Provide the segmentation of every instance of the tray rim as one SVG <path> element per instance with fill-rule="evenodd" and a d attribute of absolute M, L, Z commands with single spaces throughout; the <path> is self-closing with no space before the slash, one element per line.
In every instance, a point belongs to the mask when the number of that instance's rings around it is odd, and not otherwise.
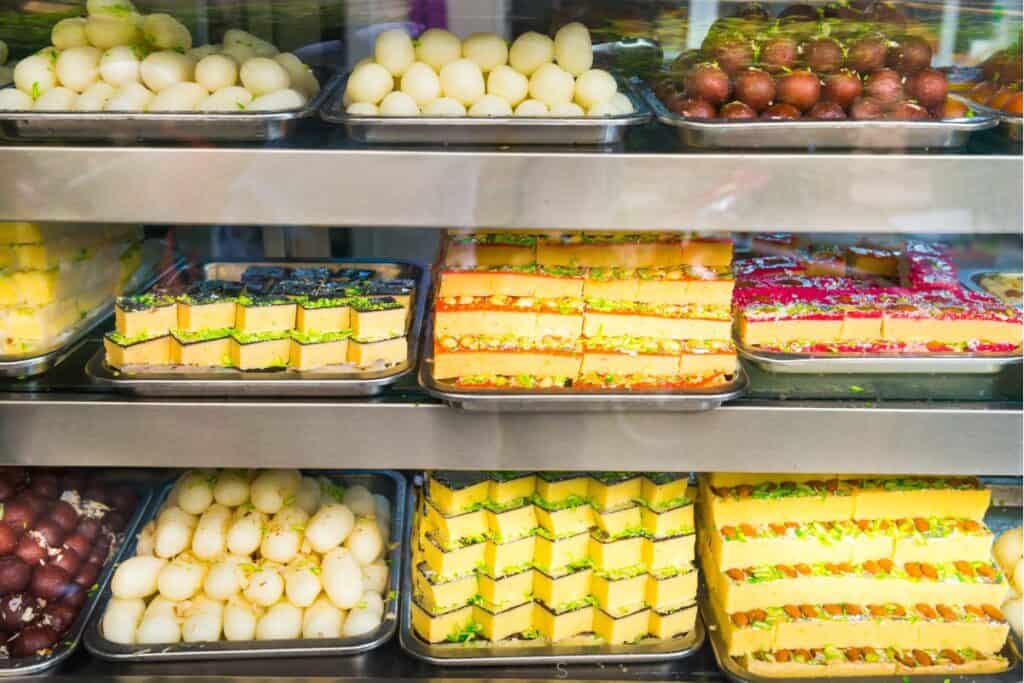
<path fill-rule="evenodd" d="M 1004 302 L 982 286 L 980 282 L 981 277 L 985 275 L 996 274 L 1021 274 L 1017 272 L 1009 269 L 999 269 L 993 267 L 989 268 L 970 269 L 965 271 L 961 271 L 960 278 L 965 286 L 975 292 L 987 296 L 994 297 L 1003 304 L 1018 309 L 1024 309 L 1024 303 L 1015 305 Z"/>
<path fill-rule="evenodd" d="M 18 359 L 4 359 L 0 356 L 0 377 L 13 378 L 25 378 L 42 374 L 55 367 L 76 351 L 106 318 L 113 313 L 115 297 L 109 297 L 76 324 L 80 327 L 66 341 L 50 351 Z M 143 264 L 149 272 L 140 270 L 140 275 L 129 280 L 125 289 L 125 294 L 132 294 L 149 288 L 180 267 L 185 259 L 178 257 L 167 267 L 161 270 L 155 261 Z M 146 249 L 146 244 L 160 244 L 160 240 L 143 240 L 141 249 Z"/>
<path fill-rule="evenodd" d="M 125 662 L 195 661 L 242 658 L 248 659 L 290 657 L 351 656 L 376 649 L 391 639 L 397 628 L 399 595 L 385 595 L 385 609 L 381 625 L 370 639 L 362 643 L 338 646 L 312 645 L 303 647 L 301 643 L 332 642 L 336 639 L 307 639 L 260 641 L 247 641 L 242 645 L 229 641 L 143 646 L 144 652 L 123 652 L 122 650 L 137 647 L 117 645 L 103 637 L 100 631 L 103 611 L 97 611 L 90 620 L 84 634 L 84 644 L 90 654 L 106 661 Z M 300 472 L 332 477 L 367 475 L 381 477 L 393 481 L 395 489 L 390 533 L 402 532 L 405 527 L 407 492 L 408 485 L 405 476 L 393 470 L 303 470 Z M 391 563 L 387 587 L 389 592 L 400 590 L 400 575 L 407 542 L 405 535 L 390 540 L 393 546 L 384 557 Z M 153 497 L 145 522 L 155 519 L 156 515 L 177 481 L 177 477 L 173 477 L 164 483 L 158 495 Z M 102 602 L 104 608 L 112 597 L 108 585 L 98 592 L 97 606 Z M 137 541 L 125 545 L 125 554 L 129 546 L 134 553 Z"/>
<path fill-rule="evenodd" d="M 414 268 L 417 292 L 410 304 L 412 308 L 406 332 L 408 346 L 406 362 L 380 376 L 366 378 L 352 377 L 332 377 L 329 372 L 313 373 L 307 378 L 283 372 L 260 373 L 237 370 L 231 373 L 135 373 L 130 376 L 107 367 L 102 344 L 85 365 L 86 375 L 96 382 L 122 392 L 138 395 L 177 396 L 212 395 L 212 391 L 224 391 L 223 396 L 365 396 L 378 394 L 386 387 L 413 373 L 418 365 L 420 340 L 431 275 L 429 268 L 416 260 L 353 257 L 334 259 L 218 259 L 200 263 L 201 270 L 215 265 L 300 265 L 304 266 L 391 265 Z"/>
<path fill-rule="evenodd" d="M 0 678 L 30 675 L 47 671 L 57 666 L 70 656 L 84 641 L 95 612 L 126 549 L 135 543 L 135 536 L 152 504 L 155 486 L 142 480 L 114 476 L 108 481 L 131 485 L 140 496 L 135 512 L 122 532 L 120 546 L 108 559 L 100 576 L 97 580 L 97 590 L 87 599 L 71 627 L 58 642 L 62 645 L 66 644 L 60 651 L 45 657 L 35 656 L 27 659 L 41 659 L 30 664 L 17 665 L 18 659 L 12 658 L 0 660 Z"/>
<path fill-rule="evenodd" d="M 400 591 L 400 613 L 398 638 L 401 649 L 414 658 L 434 665 L 459 667 L 474 666 L 525 666 L 545 664 L 630 663 L 645 663 L 683 659 L 693 656 L 701 650 L 706 638 L 706 631 L 697 601 L 697 616 L 693 630 L 680 639 L 681 648 L 665 652 L 611 653 L 582 653 L 564 654 L 556 652 L 543 655 L 519 655 L 525 648 L 507 648 L 508 654 L 481 654 L 477 656 L 439 656 L 429 652 L 435 647 L 418 638 L 412 630 L 411 621 L 412 588 L 411 581 L 412 563 L 410 546 L 410 560 L 404 563 L 402 573 L 402 587 Z M 411 545 L 412 522 L 416 507 L 417 490 L 422 490 L 421 486 L 414 484 L 408 487 L 408 511 L 404 536 Z M 492 651 L 497 648 L 466 648 L 466 652 Z M 567 646 L 546 645 L 543 649 L 556 650 Z M 593 647 L 643 647 L 639 646 L 616 646 L 601 645 Z M 589 646 L 568 646 L 585 648 Z M 695 565 L 694 571 L 700 571 Z"/>

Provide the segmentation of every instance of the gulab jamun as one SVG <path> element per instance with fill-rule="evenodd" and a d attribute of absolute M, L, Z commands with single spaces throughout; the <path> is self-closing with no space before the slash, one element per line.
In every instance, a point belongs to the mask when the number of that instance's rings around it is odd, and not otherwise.
<path fill-rule="evenodd" d="M 687 95 L 696 99 L 705 100 L 715 106 L 719 105 L 728 100 L 731 92 L 731 82 L 728 74 L 719 67 L 711 64 L 701 64 L 690 70 L 685 79 L 685 88 Z"/>
<path fill-rule="evenodd" d="M 18 541 L 18 534 L 6 523 L 0 522 L 0 557 L 9 555 L 16 549 Z"/>
<path fill-rule="evenodd" d="M 5 557 L 0 559 L 0 593 L 10 593 L 25 590 L 29 584 L 32 572 L 32 567 L 17 557 Z"/>
<path fill-rule="evenodd" d="M 114 532 L 120 532 L 127 524 L 127 516 L 119 511 L 114 510 L 107 513 L 102 520 L 102 526 Z"/>
<path fill-rule="evenodd" d="M 865 82 L 864 91 L 866 96 L 884 105 L 894 103 L 904 98 L 903 77 L 895 70 L 886 68 L 878 70 L 870 75 Z"/>
<path fill-rule="evenodd" d="M 826 120 L 843 120 L 847 118 L 845 110 L 838 103 L 831 101 L 818 101 L 807 113 L 807 118 Z"/>
<path fill-rule="evenodd" d="M 32 475 L 28 490 L 48 500 L 53 500 L 59 497 L 60 493 L 60 487 L 58 477 L 49 473 L 39 473 Z"/>
<path fill-rule="evenodd" d="M 748 69 L 741 72 L 735 77 L 734 84 L 735 98 L 758 112 L 762 111 L 768 107 L 775 97 L 776 87 L 774 78 L 768 72 L 758 69 Z"/>
<path fill-rule="evenodd" d="M 4 504 L 3 509 L 3 521 L 16 531 L 23 531 L 31 526 L 35 521 L 38 516 L 34 509 L 27 501 L 21 500 L 12 500 Z"/>
<path fill-rule="evenodd" d="M 30 583 L 30 593 L 48 601 L 55 601 L 63 597 L 67 586 L 71 581 L 71 575 L 59 566 L 50 564 L 37 567 L 33 571 Z"/>
<path fill-rule="evenodd" d="M 845 59 L 843 49 L 836 40 L 825 37 L 811 40 L 803 44 L 802 48 L 803 60 L 809 69 L 817 73 L 826 74 L 835 72 L 842 68 Z"/>
<path fill-rule="evenodd" d="M 738 38 L 729 38 L 717 42 L 710 53 L 721 69 L 730 75 L 734 75 L 742 70 L 751 66 L 754 60 L 754 50 L 750 41 Z"/>
<path fill-rule="evenodd" d="M 64 530 L 56 521 L 49 519 L 42 519 L 37 522 L 27 534 L 37 534 L 50 547 L 59 547 L 62 543 L 66 535 Z"/>
<path fill-rule="evenodd" d="M 821 91 L 820 82 L 816 74 L 805 70 L 796 70 L 782 76 L 778 79 L 776 89 L 776 100 L 781 103 L 789 104 L 802 111 L 808 110 L 820 99 Z"/>
<path fill-rule="evenodd" d="M 82 558 L 76 551 L 68 547 L 63 547 L 59 553 L 50 560 L 50 563 L 63 569 L 71 575 L 75 574 L 82 563 Z"/>
<path fill-rule="evenodd" d="M 876 101 L 872 99 L 862 97 L 854 101 L 849 110 L 850 118 L 857 120 L 873 120 L 882 118 L 884 111 L 882 105 Z"/>
<path fill-rule="evenodd" d="M 40 625 L 30 625 L 17 634 L 8 642 L 7 646 L 11 654 L 15 657 L 22 658 L 34 656 L 41 651 L 51 648 L 59 638 L 57 631 L 51 627 Z"/>
<path fill-rule="evenodd" d="M 48 605 L 44 608 L 41 621 L 43 625 L 49 626 L 59 633 L 63 633 L 67 631 L 73 623 L 77 615 L 77 610 L 73 607 L 65 603 L 55 603 Z"/>
<path fill-rule="evenodd" d="M 98 519 L 90 518 L 82 518 L 80 520 L 75 528 L 75 534 L 81 536 L 91 542 L 98 534 L 101 528 L 101 524 Z"/>
<path fill-rule="evenodd" d="M 930 118 L 929 112 L 919 104 L 915 102 L 905 100 L 896 103 L 887 108 L 884 118 L 890 120 L 910 121 L 913 120 L 926 120 Z"/>
<path fill-rule="evenodd" d="M 39 540 L 26 533 L 19 540 L 18 546 L 15 551 L 16 556 L 26 563 L 33 566 L 44 562 L 48 555 L 47 550 Z"/>
<path fill-rule="evenodd" d="M 0 502 L 5 501 L 14 496 L 17 490 L 13 483 L 7 477 L 0 477 Z"/>
<path fill-rule="evenodd" d="M 940 71 L 927 67 L 908 78 L 906 88 L 909 95 L 924 107 L 929 108 L 937 106 L 944 102 L 948 93 L 948 82 L 946 76 Z"/>
<path fill-rule="evenodd" d="M 3 596 L 0 600 L 0 624 L 6 631 L 17 631 L 33 620 L 36 615 L 36 602 L 34 598 L 23 592 L 15 592 Z"/>
<path fill-rule="evenodd" d="M 798 45 L 796 41 L 789 37 L 783 36 L 778 36 L 766 40 L 761 47 L 759 59 L 759 66 L 773 73 L 790 68 L 796 63 L 799 55 Z"/>
<path fill-rule="evenodd" d="M 86 557 L 92 550 L 92 542 L 84 537 L 81 533 L 76 531 L 75 533 L 65 539 L 63 547 L 72 549 L 81 557 Z"/>
<path fill-rule="evenodd" d="M 89 589 L 76 583 L 72 582 L 68 587 L 67 591 L 61 601 L 62 604 L 68 605 L 76 609 L 80 608 L 84 603 L 88 596 Z"/>
<path fill-rule="evenodd" d="M 110 492 L 108 488 L 98 483 L 93 483 L 86 487 L 85 491 L 82 493 L 82 497 L 86 499 L 100 502 L 106 505 L 110 505 Z"/>
<path fill-rule="evenodd" d="M 757 119 L 757 112 L 751 107 L 744 102 L 736 101 L 732 101 L 722 106 L 719 112 L 719 117 L 723 119 L 741 120 L 746 119 Z"/>
<path fill-rule="evenodd" d="M 87 589 L 88 590 L 95 584 L 101 569 L 101 564 L 89 562 L 82 565 L 73 579 L 74 583 Z"/>
<path fill-rule="evenodd" d="M 847 53 L 847 64 L 849 68 L 862 74 L 868 74 L 884 67 L 887 53 L 887 42 L 883 36 L 870 35 L 860 38 L 849 46 Z"/>
<path fill-rule="evenodd" d="M 21 493 L 16 499 L 26 503 L 31 507 L 37 518 L 41 516 L 48 510 L 51 505 L 52 501 L 33 491 L 27 490 Z"/>
<path fill-rule="evenodd" d="M 69 533 L 74 530 L 79 520 L 79 516 L 75 508 L 65 501 L 57 501 L 48 512 L 46 516 L 61 526 L 62 529 Z"/>
<path fill-rule="evenodd" d="M 799 109 L 787 103 L 778 103 L 773 105 L 763 112 L 760 117 L 763 120 L 795 120 L 801 118 L 801 113 Z"/>
<path fill-rule="evenodd" d="M 793 4 L 782 10 L 778 15 L 779 20 L 798 21 L 817 21 L 819 17 L 817 9 L 811 5 L 805 4 Z"/>
<path fill-rule="evenodd" d="M 886 65 L 907 76 L 930 66 L 932 58 L 932 49 L 928 42 L 918 36 L 909 35 L 900 38 L 896 45 L 887 50 Z"/>
<path fill-rule="evenodd" d="M 847 70 L 842 70 L 837 73 L 831 74 L 825 79 L 822 94 L 822 99 L 833 102 L 846 109 L 862 94 L 863 86 L 860 77 L 854 72 Z"/>

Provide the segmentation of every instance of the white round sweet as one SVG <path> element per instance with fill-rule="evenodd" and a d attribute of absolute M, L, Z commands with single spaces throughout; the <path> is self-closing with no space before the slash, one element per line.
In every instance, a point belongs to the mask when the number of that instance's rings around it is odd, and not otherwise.
<path fill-rule="evenodd" d="M 213 54 L 221 53 L 223 46 L 219 44 L 207 44 L 198 47 L 194 47 L 186 51 L 186 56 L 190 58 L 194 63 L 198 63 L 203 58 Z"/>
<path fill-rule="evenodd" d="M 512 110 L 508 101 L 496 95 L 488 95 L 483 96 L 472 105 L 468 111 L 469 116 L 476 117 L 487 117 L 512 116 Z"/>
<path fill-rule="evenodd" d="M 376 116 L 380 113 L 377 105 L 366 102 L 356 102 L 349 105 L 346 109 L 346 114 L 357 116 Z"/>
<path fill-rule="evenodd" d="M 612 98 L 611 102 L 614 104 L 617 110 L 620 115 L 630 114 L 635 111 L 634 105 L 630 99 L 625 93 L 617 92 Z"/>
<path fill-rule="evenodd" d="M 431 66 L 434 70 L 439 72 L 446 64 L 460 58 L 462 54 L 462 44 L 459 38 L 449 31 L 438 28 L 426 29 L 420 36 L 415 47 L 416 59 Z"/>
<path fill-rule="evenodd" d="M 158 589 L 161 595 L 169 600 L 178 601 L 190 598 L 201 590 L 202 585 L 207 569 L 205 565 L 184 554 L 163 567 L 158 576 Z"/>
<path fill-rule="evenodd" d="M 592 42 L 589 30 L 582 24 L 578 22 L 573 22 L 562 27 L 556 34 L 554 42 L 554 57 L 559 66 L 573 75 L 578 76 L 590 69 L 593 63 L 593 51 Z"/>
<path fill-rule="evenodd" d="M 587 112 L 587 116 L 594 117 L 615 116 L 620 114 L 618 106 L 611 100 L 607 100 L 599 103 L 590 108 Z"/>
<path fill-rule="evenodd" d="M 476 63 L 482 72 L 487 73 L 498 66 L 508 63 L 509 52 L 506 41 L 495 33 L 474 33 L 467 37 L 463 43 L 462 48 L 463 57 Z"/>
<path fill-rule="evenodd" d="M 244 590 L 245 598 L 256 605 L 267 607 L 274 604 L 280 600 L 284 591 L 284 581 L 280 574 L 275 570 L 269 567 L 265 567 L 251 574 L 248 584 Z"/>
<path fill-rule="evenodd" d="M 487 79 L 487 93 L 505 99 L 513 108 L 526 98 L 529 88 L 529 79 L 510 65 L 500 65 L 490 72 Z"/>
<path fill-rule="evenodd" d="M 320 84 L 312 70 L 295 55 L 291 53 L 282 52 L 272 58 L 288 72 L 291 82 L 291 87 L 301 92 L 311 99 L 320 92 Z"/>
<path fill-rule="evenodd" d="M 256 640 L 275 640 L 296 639 L 301 637 L 302 629 L 302 609 L 287 602 L 281 602 L 268 609 L 258 621 L 256 629 Z"/>
<path fill-rule="evenodd" d="M 257 97 L 248 105 L 247 109 L 257 111 L 282 111 L 300 108 L 305 105 L 307 100 L 302 94 L 295 90 L 289 89 L 285 89 L 276 91 Z"/>
<path fill-rule="evenodd" d="M 291 87 L 291 80 L 286 69 L 272 59 L 258 57 L 249 60 L 242 65 L 239 75 L 242 85 L 257 97 L 273 92 L 286 89 Z"/>
<path fill-rule="evenodd" d="M 356 522 L 345 542 L 345 546 L 352 554 L 361 566 L 369 565 L 378 559 L 383 551 L 383 540 L 374 519 L 363 517 Z M 486 97 L 480 100 L 485 101 Z"/>
<path fill-rule="evenodd" d="M 550 110 L 549 115 L 553 117 L 580 117 L 584 116 L 585 112 L 579 105 L 573 102 L 566 102 L 554 105 Z"/>
<path fill-rule="evenodd" d="M 79 93 L 83 92 L 99 79 L 99 63 L 103 53 L 97 48 L 90 46 L 74 47 L 63 51 L 58 58 L 56 68 L 58 78 L 63 85 Z"/>
<path fill-rule="evenodd" d="M 166 564 L 166 560 L 150 556 L 137 556 L 124 561 L 118 565 L 111 581 L 111 590 L 114 597 L 124 599 L 145 598 L 157 592 L 158 576 Z"/>
<path fill-rule="evenodd" d="M 204 579 L 203 588 L 205 594 L 216 600 L 226 600 L 235 596 L 241 589 L 245 579 L 245 575 L 238 563 L 231 560 L 216 563 L 212 566 Z"/>
<path fill-rule="evenodd" d="M 144 37 L 147 43 L 159 49 L 182 49 L 187 50 L 192 47 L 192 37 L 187 27 L 169 14 L 157 13 L 148 15 L 144 19 L 142 27 Z"/>
<path fill-rule="evenodd" d="M 528 32 L 519 36 L 512 45 L 509 54 L 509 65 L 526 76 L 530 76 L 542 65 L 553 61 L 555 52 L 555 44 L 548 36 L 535 32 Z"/>
<path fill-rule="evenodd" d="M 529 117 L 541 117 L 548 116 L 549 112 L 547 105 L 540 101 L 535 99 L 527 99 L 517 106 L 514 113 L 516 116 Z"/>
<path fill-rule="evenodd" d="M 60 51 L 75 47 L 85 46 L 89 44 L 85 29 L 87 21 L 84 17 L 73 17 L 63 19 L 55 24 L 51 32 L 51 44 Z M 0 65 L 6 61 L 6 47 L 0 55 Z"/>
<path fill-rule="evenodd" d="M 104 111 L 144 111 L 154 94 L 139 82 L 131 82 L 122 86 L 108 99 Z"/>
<path fill-rule="evenodd" d="M 176 83 L 192 81 L 194 73 L 194 67 L 191 61 L 185 55 L 172 51 L 161 51 L 150 54 L 142 62 L 140 68 L 141 80 L 149 89 L 156 93 Z M 209 501 L 212 502 L 212 488 L 208 487 L 209 491 Z M 196 511 L 191 514 L 200 514 Z"/>
<path fill-rule="evenodd" d="M 346 93 L 351 96 L 352 102 L 365 102 L 378 105 L 382 99 L 394 89 L 394 80 L 390 72 L 381 65 L 374 63 L 364 63 L 355 68 L 350 76 L 347 84 Z"/>
<path fill-rule="evenodd" d="M 280 51 L 271 43 L 243 30 L 237 29 L 228 29 L 223 36 L 223 43 L 225 50 L 241 47 L 252 51 L 254 56 L 265 57 L 272 57 Z"/>
<path fill-rule="evenodd" d="M 1004 602 L 1001 608 L 1013 632 L 1020 636 L 1024 627 L 1024 600 L 1019 597 L 1014 597 Z"/>
<path fill-rule="evenodd" d="M 237 82 L 238 74 L 238 68 L 233 59 L 227 56 L 214 54 L 201 59 L 195 66 L 195 81 L 210 93 L 233 85 Z M 245 483 L 246 498 L 248 496 L 248 483 Z"/>
<path fill-rule="evenodd" d="M 351 609 L 358 604 L 364 590 L 361 570 L 353 555 L 345 548 L 338 547 L 331 550 L 323 555 L 321 566 L 321 581 L 326 595 L 335 606 L 342 609 Z"/>
<path fill-rule="evenodd" d="M 249 477 L 246 472 L 235 470 L 224 470 L 218 473 L 213 489 L 214 500 L 218 504 L 232 508 L 245 504 L 249 499 Z M 212 92 L 226 86 L 215 88 L 208 87 L 199 76 L 199 69 L 197 63 L 196 76 L 196 82 Z M 233 81 L 227 85 L 233 85 Z"/>
<path fill-rule="evenodd" d="M 32 109 L 34 102 L 31 96 L 16 88 L 5 88 L 0 91 L 0 111 L 26 111 Z"/>
<path fill-rule="evenodd" d="M 120 45 L 132 45 L 140 42 L 142 36 L 135 16 L 124 17 L 116 16 L 90 15 L 86 21 L 85 31 L 89 44 L 104 50 Z"/>
<path fill-rule="evenodd" d="M 993 556 L 1003 569 L 1004 573 L 1011 574 L 1018 561 L 1024 554 L 1024 535 L 1021 527 L 1013 527 L 1005 530 L 997 537 L 993 545 Z"/>
<path fill-rule="evenodd" d="M 610 101 L 617 91 L 617 85 L 613 76 L 606 71 L 599 69 L 592 69 L 583 73 L 576 79 L 574 97 L 575 102 L 585 109 L 589 109 L 600 103 Z"/>
<path fill-rule="evenodd" d="M 219 89 L 198 103 L 195 109 L 199 111 L 237 112 L 244 111 L 253 100 L 253 94 L 241 86 L 230 86 Z"/>
<path fill-rule="evenodd" d="M 167 644 L 180 642 L 181 636 L 181 629 L 176 617 L 172 614 L 163 613 L 144 617 L 138 627 L 135 638 L 137 644 Z"/>
<path fill-rule="evenodd" d="M 375 42 L 374 55 L 375 61 L 386 69 L 395 77 L 400 77 L 405 71 L 416 59 L 415 50 L 409 34 L 404 29 L 390 29 L 379 34 Z"/>
<path fill-rule="evenodd" d="M 381 594 L 386 590 L 389 573 L 389 569 L 382 558 L 361 567 L 364 587 L 367 590 L 374 591 Z"/>
<path fill-rule="evenodd" d="M 227 603 L 223 617 L 223 629 L 225 639 L 229 641 L 249 641 L 255 638 L 258 617 L 254 609 L 243 599 L 236 597 Z"/>
<path fill-rule="evenodd" d="M 1010 582 L 1014 590 L 1018 594 L 1024 593 L 1024 559 L 1019 559 L 1016 564 L 1013 570 Z"/>
<path fill-rule="evenodd" d="M 400 91 L 394 91 L 386 96 L 380 103 L 379 111 L 382 116 L 415 116 L 419 115 L 419 108 L 415 101 L 412 97 L 405 93 Z"/>
<path fill-rule="evenodd" d="M 87 0 L 86 9 L 88 15 L 103 15 L 122 16 L 126 14 L 137 14 L 137 9 L 130 0 Z"/>
<path fill-rule="evenodd" d="M 376 510 L 375 502 L 372 493 L 364 486 L 357 484 L 346 488 L 343 495 L 343 504 L 347 506 L 355 515 L 366 516 L 371 516 L 375 514 Z"/>
<path fill-rule="evenodd" d="M 357 608 L 350 611 L 347 616 L 342 632 L 342 635 L 346 637 L 353 637 L 366 634 L 371 632 L 379 626 L 382 620 L 382 616 L 376 612 L 366 609 Z"/>
<path fill-rule="evenodd" d="M 441 97 L 428 104 L 423 108 L 422 113 L 429 116 L 466 116 L 466 108 L 461 102 L 449 97 Z"/>
<path fill-rule="evenodd" d="M 77 92 L 66 87 L 59 86 L 46 91 L 36 99 L 34 109 L 37 111 L 71 111 L 74 103 L 78 96 Z"/>
<path fill-rule="evenodd" d="M 467 58 L 462 58 L 449 63 L 441 70 L 440 79 L 444 96 L 455 99 L 467 107 L 485 95 L 485 84 L 481 67 L 474 61 Z"/>
<path fill-rule="evenodd" d="M 24 93 L 35 98 L 58 85 L 58 80 L 56 72 L 56 60 L 43 55 L 36 54 L 25 58 L 18 62 L 14 70 L 14 80 L 16 87 Z"/>
<path fill-rule="evenodd" d="M 309 566 L 290 568 L 285 571 L 285 595 L 292 604 L 303 608 L 311 606 L 322 590 L 321 582 L 314 570 L 315 564 L 310 562 Z"/>
<path fill-rule="evenodd" d="M 140 81 L 140 69 L 141 63 L 133 48 L 128 46 L 118 46 L 108 49 L 102 56 L 99 65 L 99 72 L 102 80 L 113 86 L 122 86 L 128 83 Z"/>
<path fill-rule="evenodd" d="M 173 112 L 194 111 L 200 103 L 209 96 L 209 92 L 195 82 L 184 82 L 169 86 L 156 95 L 150 103 L 147 110 L 153 112 Z"/>
<path fill-rule="evenodd" d="M 344 617 L 342 611 L 333 606 L 325 596 L 320 596 L 310 607 L 305 610 L 303 617 L 302 638 L 340 638 Z"/>
<path fill-rule="evenodd" d="M 110 97 L 115 93 L 116 89 L 105 81 L 100 81 L 95 83 L 76 98 L 72 108 L 75 111 L 102 111 Z"/>
<path fill-rule="evenodd" d="M 410 96 L 418 106 L 424 106 L 441 96 L 441 82 L 439 77 L 431 66 L 422 62 L 415 62 L 407 68 L 400 81 L 400 88 L 402 92 Z"/>
<path fill-rule="evenodd" d="M 231 58 L 239 65 L 257 56 L 256 52 L 253 48 L 246 45 L 239 44 L 235 44 L 230 46 L 225 46 L 220 53 Z"/>
<path fill-rule="evenodd" d="M 572 75 L 553 64 L 544 64 L 530 77 L 529 93 L 531 98 L 544 102 L 550 109 L 559 104 L 572 102 L 575 82 Z"/>
<path fill-rule="evenodd" d="M 119 644 L 133 644 L 135 640 L 135 633 L 145 611 L 145 602 L 140 598 L 129 599 L 113 597 L 108 603 L 102 619 L 102 632 L 105 638 Z"/>

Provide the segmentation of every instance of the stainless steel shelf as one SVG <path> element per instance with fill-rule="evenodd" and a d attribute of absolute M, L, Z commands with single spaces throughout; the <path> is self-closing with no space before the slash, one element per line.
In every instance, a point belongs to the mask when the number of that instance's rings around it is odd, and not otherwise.
<path fill-rule="evenodd" d="M 0 220 L 113 221 L 179 224 L 238 224 L 271 225 L 548 228 L 762 230 L 853 232 L 1017 232 L 1024 208 L 1020 191 L 1024 176 L 1019 149 L 972 147 L 962 154 L 840 153 L 836 154 L 710 153 L 682 149 L 668 131 L 650 126 L 631 135 L 623 147 L 610 149 L 558 147 L 365 147 L 344 139 L 337 130 L 311 123 L 293 143 L 261 147 L 145 146 L 124 147 L 40 145 L 0 147 Z"/>

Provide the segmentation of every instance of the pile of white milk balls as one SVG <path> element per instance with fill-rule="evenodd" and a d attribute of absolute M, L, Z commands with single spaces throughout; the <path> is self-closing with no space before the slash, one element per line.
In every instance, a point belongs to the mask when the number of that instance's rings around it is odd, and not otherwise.
<path fill-rule="evenodd" d="M 1013 631 L 1020 637 L 1024 628 L 1024 598 L 1022 594 L 1024 590 L 1024 529 L 1018 526 L 1004 531 L 995 541 L 993 547 L 993 554 L 1002 572 L 1006 575 L 1011 588 L 1010 595 L 1002 606 L 1002 610 Z"/>
<path fill-rule="evenodd" d="M 321 88 L 311 70 L 292 53 L 281 53 L 274 45 L 240 29 L 226 30 L 222 44 L 193 47 L 189 29 L 168 14 L 140 15 L 128 0 L 88 0 L 88 16 L 63 19 L 54 26 L 51 36 L 52 45 L 20 61 L 13 70 L 14 88 L 0 89 L 0 110 L 155 112 L 204 112 L 277 111 L 300 108 Z"/>
<path fill-rule="evenodd" d="M 139 535 L 136 556 L 119 564 L 111 581 L 112 597 L 102 618 L 102 634 L 112 642 L 134 645 L 204 642 L 358 637 L 373 633 L 383 621 L 389 570 L 384 558 L 390 542 L 391 502 L 360 485 L 346 486 L 302 476 L 297 470 L 195 470 L 182 475 L 158 515 Z"/>
<path fill-rule="evenodd" d="M 559 30 L 554 39 L 533 31 L 521 35 L 509 46 L 504 39 L 494 33 L 475 33 L 462 40 L 444 29 L 428 29 L 415 41 L 402 29 L 385 30 L 376 39 L 374 57 L 359 61 L 349 78 L 344 98 L 349 115 L 499 117 L 504 116 L 553 117 L 614 116 L 634 112 L 630 99 L 618 90 L 615 78 L 606 71 L 592 68 L 593 56 L 590 31 L 580 23 L 570 23 Z"/>

